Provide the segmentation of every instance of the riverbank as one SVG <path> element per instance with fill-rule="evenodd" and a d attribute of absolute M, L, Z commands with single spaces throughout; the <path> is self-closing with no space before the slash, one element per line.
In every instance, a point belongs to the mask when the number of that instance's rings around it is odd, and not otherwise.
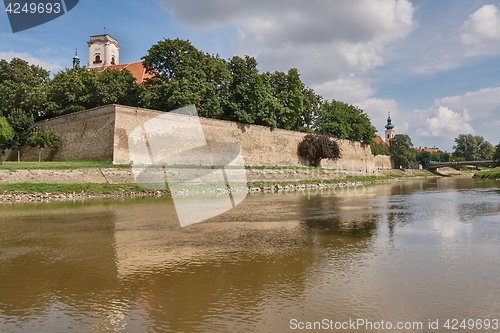
<path fill-rule="evenodd" d="M 148 190 L 138 186 L 134 183 L 131 168 L 93 168 L 71 169 L 65 170 L 58 169 L 20 170 L 0 170 L 0 203 L 17 203 L 63 201 L 80 201 L 94 199 L 150 197 L 168 197 L 172 194 L 168 188 L 164 190 Z M 352 175 L 332 169 L 306 168 L 255 167 L 247 169 L 248 186 L 246 190 L 250 193 L 261 192 L 265 193 L 285 191 L 287 192 L 317 189 L 357 186 L 389 182 L 411 178 L 437 177 L 430 172 L 423 170 L 394 170 L 380 171 L 375 176 Z M 200 190 L 183 191 L 182 195 L 197 194 L 222 194 L 229 193 L 229 189 L 219 188 Z M 48 179 L 55 182 L 41 182 Z"/>
<path fill-rule="evenodd" d="M 495 168 L 495 169 L 484 171 L 478 172 L 474 174 L 474 178 L 487 179 L 500 180 L 500 168 Z"/>

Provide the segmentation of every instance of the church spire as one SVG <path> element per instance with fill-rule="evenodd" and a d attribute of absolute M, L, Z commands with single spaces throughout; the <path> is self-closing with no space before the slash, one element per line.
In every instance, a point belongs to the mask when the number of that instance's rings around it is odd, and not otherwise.
<path fill-rule="evenodd" d="M 392 121 L 390 115 L 390 111 L 388 112 L 387 125 L 385 126 L 386 130 L 392 130 L 394 128 L 394 124 L 393 126 Z"/>
<path fill-rule="evenodd" d="M 78 56 L 78 51 L 76 48 L 75 52 L 75 56 L 73 58 L 73 68 L 80 67 L 80 58 Z"/>

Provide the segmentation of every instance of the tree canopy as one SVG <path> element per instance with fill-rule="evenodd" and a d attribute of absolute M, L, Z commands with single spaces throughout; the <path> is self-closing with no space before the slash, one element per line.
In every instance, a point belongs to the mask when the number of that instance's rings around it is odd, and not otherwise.
<path fill-rule="evenodd" d="M 307 134 L 299 144 L 297 150 L 298 156 L 304 159 L 306 159 L 311 166 L 319 166 L 322 159 L 328 159 L 335 160 L 341 158 L 341 151 L 339 146 L 332 136 L 325 134 L 315 135 L 317 134 Z"/>
<path fill-rule="evenodd" d="M 7 143 L 14 137 L 14 132 L 12 128 L 5 117 L 0 117 L 0 151 L 3 151 L 6 147 Z"/>
<path fill-rule="evenodd" d="M 376 131 L 365 112 L 358 107 L 338 101 L 326 101 L 303 83 L 298 68 L 291 68 L 287 71 L 259 72 L 257 60 L 250 56 L 236 56 L 226 60 L 200 51 L 187 40 L 175 39 L 164 39 L 153 45 L 142 59 L 144 67 L 152 77 L 141 83 L 137 83 L 133 75 L 127 70 L 90 70 L 84 66 L 61 70 L 51 78 L 48 71 L 38 66 L 30 65 L 24 60 L 15 58 L 10 61 L 0 60 L 0 116 L 5 116 L 13 129 L 14 135 L 6 144 L 13 148 L 20 148 L 27 144 L 33 122 L 110 104 L 119 104 L 168 112 L 194 103 L 200 116 L 297 131 L 327 134 L 343 139 L 358 141 L 369 144 L 375 136 Z"/>
<path fill-rule="evenodd" d="M 396 134 L 390 141 L 389 149 L 391 154 L 392 159 L 396 168 L 401 168 L 405 169 L 410 167 L 411 162 L 415 160 L 415 152 L 413 148 L 413 144 L 410 137 L 405 134 Z"/>
<path fill-rule="evenodd" d="M 368 116 L 363 110 L 358 107 L 334 100 L 330 102 L 327 101 L 322 103 L 316 122 L 316 129 L 321 133 L 329 134 L 342 139 L 346 139 L 370 144 L 376 136 L 376 128 L 372 125 Z"/>
<path fill-rule="evenodd" d="M 485 160 L 489 160 L 493 158 L 494 149 L 492 145 L 481 136 L 474 136 L 471 134 L 460 134 L 455 140 L 453 156 L 465 158 L 466 161 Z"/>

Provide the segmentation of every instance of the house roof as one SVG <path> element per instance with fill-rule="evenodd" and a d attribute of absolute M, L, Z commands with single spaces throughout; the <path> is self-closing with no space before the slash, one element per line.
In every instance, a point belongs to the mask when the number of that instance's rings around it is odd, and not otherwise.
<path fill-rule="evenodd" d="M 433 148 L 427 147 L 423 147 L 425 148 L 420 147 L 418 148 L 417 149 L 417 150 L 424 151 L 426 151 L 430 153 L 435 153 L 442 152 L 442 150 L 436 147 L 431 147 Z"/>
<path fill-rule="evenodd" d="M 383 144 L 386 145 L 386 143 L 380 136 L 376 136 L 374 139 L 375 143 L 379 144 Z"/>
<path fill-rule="evenodd" d="M 140 84 L 144 82 L 146 80 L 153 77 L 154 75 L 147 73 L 146 74 L 146 70 L 143 65 L 142 62 L 132 62 L 134 63 L 121 64 L 108 66 L 104 69 L 107 70 L 122 70 L 126 69 L 130 71 L 135 78 L 136 79 L 136 83 Z"/>

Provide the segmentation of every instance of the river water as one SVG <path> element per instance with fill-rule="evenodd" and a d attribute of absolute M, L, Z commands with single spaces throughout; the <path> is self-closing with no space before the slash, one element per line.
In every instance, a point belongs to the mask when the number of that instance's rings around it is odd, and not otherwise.
<path fill-rule="evenodd" d="M 0 206 L 0 332 L 276 332 L 315 331 L 406 332 L 487 331 L 500 331 L 500 191 L 498 182 L 467 179 L 439 178 L 354 188 L 346 188 L 316 193 L 301 192 L 277 195 L 250 195 L 235 209 L 205 222 L 183 228 L 179 226 L 172 202 L 168 199 L 145 199 L 118 201 L 90 201 L 82 203 L 53 203 Z"/>

